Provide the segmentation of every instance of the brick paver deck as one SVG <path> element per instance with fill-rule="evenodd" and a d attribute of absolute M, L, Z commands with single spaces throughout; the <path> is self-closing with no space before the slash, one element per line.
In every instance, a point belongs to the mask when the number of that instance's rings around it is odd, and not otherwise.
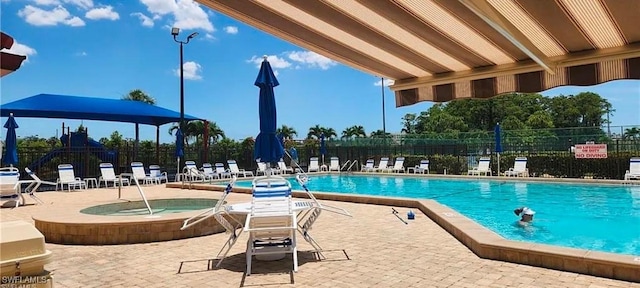
<path fill-rule="evenodd" d="M 214 257 L 228 236 L 224 233 L 189 239 L 142 244 L 103 246 L 78 246 L 47 244 L 47 249 L 54 252 L 54 262 L 45 267 L 53 273 L 56 287 L 242 287 L 447 287 L 640 287 L 640 283 L 633 283 L 497 261 L 481 259 L 423 214 L 416 215 L 416 219 L 405 225 L 390 212 L 392 207 L 336 202 L 330 204 L 352 212 L 353 218 L 324 212 L 315 224 L 312 235 L 324 247 L 327 260 L 317 261 L 309 251 L 312 247 L 299 237 L 299 273 L 290 273 L 292 263 L 290 257 L 274 262 L 253 261 L 252 276 L 244 277 L 245 261 L 244 247 L 247 236 L 243 235 L 219 269 L 208 270 L 208 260 Z M 92 189 L 78 192 L 46 192 L 37 194 L 46 204 L 22 206 L 15 209 L 5 208 L 0 209 L 0 221 L 24 220 L 32 222 L 30 215 L 44 209 L 76 203 L 85 203 L 89 206 L 107 201 L 115 200 L 117 193 L 115 189 Z M 172 189 L 161 186 L 145 187 L 148 199 L 158 199 L 187 194 L 194 197 L 219 197 L 220 192 Z M 126 188 L 123 195 L 130 200 L 141 200 L 135 188 Z M 248 201 L 250 195 L 232 194 L 228 199 L 230 203 Z M 395 208 L 406 218 L 407 208 Z"/>

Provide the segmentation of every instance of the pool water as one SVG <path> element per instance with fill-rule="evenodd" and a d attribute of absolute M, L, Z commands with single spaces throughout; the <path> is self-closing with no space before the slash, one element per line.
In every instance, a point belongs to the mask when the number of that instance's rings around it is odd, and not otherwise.
<path fill-rule="evenodd" d="M 178 199 L 159 199 L 149 200 L 148 202 L 154 215 L 161 214 L 166 214 L 186 212 L 205 209 L 214 207 L 217 203 L 217 199 L 199 198 L 180 198 Z M 133 201 L 129 202 L 122 202 L 112 203 L 94 206 L 83 209 L 79 212 L 86 214 L 109 216 L 130 216 L 149 215 L 149 211 L 143 201 Z"/>
<path fill-rule="evenodd" d="M 471 179 L 435 179 L 383 176 L 333 175 L 310 176 L 308 188 L 312 191 L 426 199 L 432 199 L 455 210 L 508 239 L 631 255 L 640 255 L 640 186 L 595 184 L 539 182 L 485 180 Z M 522 206 L 528 206 L 536 212 L 532 225 L 524 230 L 516 224 L 518 218 L 512 210 Z M 250 186 L 250 182 L 238 181 L 237 186 Z M 291 180 L 294 189 L 301 189 L 295 181 Z"/>

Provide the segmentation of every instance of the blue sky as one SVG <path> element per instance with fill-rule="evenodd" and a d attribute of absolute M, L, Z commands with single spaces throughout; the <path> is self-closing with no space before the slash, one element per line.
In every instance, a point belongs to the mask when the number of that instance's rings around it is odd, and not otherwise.
<path fill-rule="evenodd" d="M 284 41 L 188 0 L 93 1 L 89 0 L 1 0 L 1 30 L 17 40 L 12 53 L 28 55 L 28 60 L 17 72 L 1 78 L 1 104 L 42 93 L 76 95 L 118 99 L 133 89 L 141 89 L 156 99 L 158 106 L 179 111 L 179 48 L 170 35 L 170 27 L 181 27 L 180 40 L 196 30 L 200 35 L 185 47 L 185 112 L 189 114 L 214 121 L 234 140 L 258 135 L 258 88 L 254 85 L 262 55 L 268 55 L 280 83 L 275 92 L 278 112 L 278 126 L 284 124 L 295 128 L 300 138 L 305 137 L 309 128 L 317 124 L 335 129 L 338 133 L 353 125 L 363 125 L 367 133 L 382 128 L 381 80 L 373 75 L 356 70 Z M 622 80 L 589 87 L 562 87 L 543 92 L 547 96 L 593 91 L 608 99 L 616 110 L 611 119 L 614 125 L 632 125 L 640 123 L 640 81 Z M 18 118 L 18 137 L 36 135 L 47 138 L 60 133 L 62 122 L 75 128 L 82 123 L 89 128 L 90 137 L 97 139 L 117 130 L 127 138 L 134 138 L 134 124 L 123 123 L 54 119 Z M 400 133 L 402 115 L 427 110 L 433 104 L 425 102 L 396 109 L 393 93 L 385 87 L 386 128 L 388 132 Z M 155 140 L 155 126 L 140 125 L 141 140 Z M 168 132 L 170 125 L 160 127 L 161 143 L 174 141 Z"/>

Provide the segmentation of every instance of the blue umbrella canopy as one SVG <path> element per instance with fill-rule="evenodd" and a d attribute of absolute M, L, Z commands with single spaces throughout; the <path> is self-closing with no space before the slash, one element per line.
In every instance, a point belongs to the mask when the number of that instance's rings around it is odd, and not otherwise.
<path fill-rule="evenodd" d="M 495 152 L 499 153 L 503 151 L 501 143 L 501 130 L 499 122 L 498 124 L 496 124 L 494 129 L 495 141 Z"/>
<path fill-rule="evenodd" d="M 2 160 L 5 165 L 18 165 L 17 142 L 17 138 L 15 129 L 19 127 L 14 118 L 11 112 L 7 121 L 4 125 L 4 128 L 7 128 L 7 131 L 5 143 L 5 153 Z"/>
<path fill-rule="evenodd" d="M 178 157 L 182 158 L 184 155 L 184 138 L 181 129 L 177 129 L 176 136 L 176 147 L 175 156 Z"/>
<path fill-rule="evenodd" d="M 276 135 L 277 119 L 274 91 L 273 88 L 279 85 L 279 84 L 266 57 L 261 65 L 260 71 L 254 84 L 260 88 L 259 101 L 259 108 L 260 130 L 255 142 L 254 158 L 261 162 L 276 163 L 284 156 L 284 149 L 281 142 Z"/>

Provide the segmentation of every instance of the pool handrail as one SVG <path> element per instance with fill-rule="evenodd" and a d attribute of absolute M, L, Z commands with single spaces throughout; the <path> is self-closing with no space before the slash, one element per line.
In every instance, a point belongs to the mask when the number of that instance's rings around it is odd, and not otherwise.
<path fill-rule="evenodd" d="M 130 179 L 133 179 L 139 193 L 149 212 L 149 216 L 153 216 L 153 212 L 141 187 L 137 177 L 134 177 L 133 173 L 123 173 L 117 176 L 122 177 L 130 177 Z M 118 199 L 121 199 L 121 191 L 122 185 L 118 185 Z"/>

